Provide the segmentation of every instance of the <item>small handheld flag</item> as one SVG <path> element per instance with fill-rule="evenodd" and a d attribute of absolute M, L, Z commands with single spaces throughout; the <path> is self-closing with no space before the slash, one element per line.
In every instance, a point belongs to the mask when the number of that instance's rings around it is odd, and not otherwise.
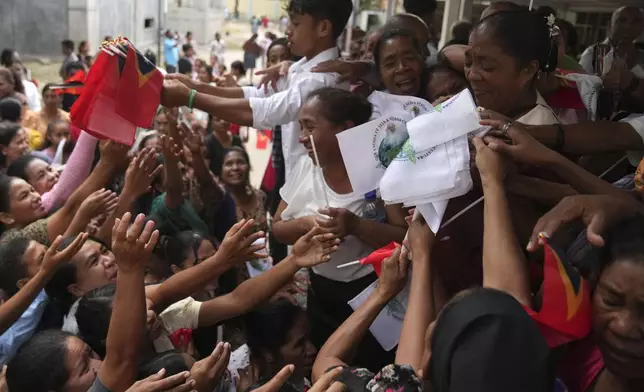
<path fill-rule="evenodd" d="M 590 331 L 591 321 L 590 289 L 587 281 L 566 261 L 559 256 L 564 253 L 557 252 L 543 233 L 540 237 L 544 243 L 544 257 L 541 305 L 538 311 L 528 309 L 528 312 L 537 323 L 542 333 L 546 339 L 550 347 L 556 347 L 572 341 L 581 339 L 587 336 Z"/>
<path fill-rule="evenodd" d="M 137 127 L 151 128 L 159 104 L 163 81 L 163 76 L 159 70 L 141 54 L 127 38 L 118 37 L 114 40 L 103 42 L 94 64 L 90 70 L 79 98 L 72 108 L 70 115 L 72 124 L 101 139 L 111 139 L 130 146 L 134 141 Z"/>

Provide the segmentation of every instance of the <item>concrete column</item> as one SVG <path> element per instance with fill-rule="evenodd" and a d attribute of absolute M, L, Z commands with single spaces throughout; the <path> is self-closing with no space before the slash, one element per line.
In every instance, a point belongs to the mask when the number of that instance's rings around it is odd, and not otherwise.
<path fill-rule="evenodd" d="M 461 0 L 446 0 L 444 4 L 445 4 L 441 32 L 441 39 L 439 43 L 439 49 L 443 47 L 445 43 L 451 39 L 451 26 L 460 19 L 459 18 Z"/>
<path fill-rule="evenodd" d="M 397 0 L 389 0 L 387 4 L 386 15 L 385 20 L 387 20 L 396 13 L 397 4 Z"/>
<path fill-rule="evenodd" d="M 68 37 L 78 44 L 80 41 L 87 40 L 91 51 L 96 51 L 101 42 L 102 37 L 100 37 L 99 28 L 98 0 L 69 0 L 68 5 Z"/>
<path fill-rule="evenodd" d="M 472 12 L 473 0 L 460 0 L 459 20 L 470 20 L 471 22 L 472 16 Z"/>

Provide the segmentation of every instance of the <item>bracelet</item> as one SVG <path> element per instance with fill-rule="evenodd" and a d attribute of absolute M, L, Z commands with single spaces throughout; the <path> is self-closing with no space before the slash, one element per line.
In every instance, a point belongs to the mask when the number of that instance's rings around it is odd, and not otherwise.
<path fill-rule="evenodd" d="M 559 152 L 562 150 L 565 144 L 565 135 L 564 130 L 562 124 L 558 123 L 557 126 L 556 141 L 554 147 L 553 145 L 553 150 Z"/>
<path fill-rule="evenodd" d="M 187 107 L 191 109 L 193 109 L 195 98 L 197 92 L 195 89 L 191 89 L 189 94 Z"/>
<path fill-rule="evenodd" d="M 632 78 L 628 86 L 624 89 L 622 93 L 625 95 L 629 95 L 637 90 L 640 84 L 640 80 L 636 75 L 632 75 Z"/>

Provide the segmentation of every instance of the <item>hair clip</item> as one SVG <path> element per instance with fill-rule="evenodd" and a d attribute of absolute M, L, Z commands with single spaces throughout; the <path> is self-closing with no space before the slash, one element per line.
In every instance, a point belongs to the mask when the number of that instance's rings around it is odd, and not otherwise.
<path fill-rule="evenodd" d="M 553 35 L 556 21 L 556 19 L 555 15 L 551 14 L 545 18 L 550 31 L 550 35 L 552 36 Z"/>

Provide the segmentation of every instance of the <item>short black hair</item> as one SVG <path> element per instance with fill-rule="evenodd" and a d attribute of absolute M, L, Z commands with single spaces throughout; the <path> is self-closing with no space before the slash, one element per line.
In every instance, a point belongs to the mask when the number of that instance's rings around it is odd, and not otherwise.
<path fill-rule="evenodd" d="M 65 48 L 69 49 L 73 51 L 75 49 L 75 45 L 74 41 L 70 40 L 71 39 L 68 39 L 61 41 L 61 45 L 64 49 Z"/>
<path fill-rule="evenodd" d="M 36 334 L 24 344 L 20 348 L 13 359 L 8 362 L 6 377 L 7 385 L 11 391 L 59 391 L 64 387 L 69 377 L 69 371 L 66 366 L 67 352 L 67 339 L 74 335 L 58 330 L 46 330 Z"/>
<path fill-rule="evenodd" d="M 192 64 L 187 58 L 183 57 L 179 59 L 178 64 L 178 73 L 183 74 L 188 74 L 192 73 Z"/>
<path fill-rule="evenodd" d="M 19 122 L 22 115 L 22 103 L 17 99 L 13 97 L 7 97 L 0 100 L 0 121 Z"/>
<path fill-rule="evenodd" d="M 284 37 L 280 37 L 282 38 L 278 38 L 272 41 L 267 50 L 266 53 L 268 55 L 273 47 L 278 46 L 283 46 L 288 47 L 288 39 Z"/>
<path fill-rule="evenodd" d="M 185 53 L 190 50 L 194 48 L 193 47 L 191 44 L 186 44 L 182 45 L 182 51 Z"/>
<path fill-rule="evenodd" d="M 79 303 L 76 314 L 76 318 L 80 335 L 87 344 L 100 356 L 104 359 L 106 352 L 106 343 L 113 305 L 114 296 L 116 291 L 116 284 L 111 283 L 99 288 L 92 290 L 83 296 Z"/>
<path fill-rule="evenodd" d="M 8 176 L 13 177 L 21 178 L 27 182 L 27 178 L 26 169 L 31 162 L 36 159 L 43 159 L 32 154 L 26 154 L 21 156 L 12 162 L 8 167 L 6 172 Z"/>
<path fill-rule="evenodd" d="M 304 311 L 296 305 L 285 299 L 281 299 L 264 304 L 243 316 L 243 321 L 248 346 L 253 357 L 261 358 L 266 354 L 274 355 L 279 354 L 281 346 L 285 344 L 289 333 L 298 318 L 305 316 Z"/>
<path fill-rule="evenodd" d="M 422 18 L 427 15 L 435 12 L 437 8 L 437 4 L 436 0 L 403 0 L 403 6 L 406 12 L 418 16 Z"/>
<path fill-rule="evenodd" d="M 2 121 L 0 124 L 0 145 L 4 146 L 8 146 L 22 128 L 20 124 L 16 122 Z M 6 156 L 0 153 L 0 167 L 6 167 Z"/>
<path fill-rule="evenodd" d="M 232 63 L 231 64 L 231 70 L 235 69 L 238 70 L 241 75 L 245 75 L 246 73 L 246 69 L 242 61 L 237 60 Z"/>
<path fill-rule="evenodd" d="M 15 50 L 10 48 L 7 48 L 3 49 L 0 55 L 0 65 L 7 67 L 11 67 L 13 65 L 15 54 Z"/>
<path fill-rule="evenodd" d="M 27 236 L 21 235 L 15 236 L 9 241 L 0 241 L 0 289 L 4 290 L 9 296 L 15 295 L 19 290 L 17 286 L 19 280 L 27 278 L 28 271 L 22 261 L 22 259 L 29 244 L 30 240 Z"/>
<path fill-rule="evenodd" d="M 329 121 L 335 124 L 341 124 L 350 121 L 356 126 L 363 124 L 369 121 L 372 114 L 372 105 L 367 99 L 360 95 L 352 93 L 348 91 L 331 87 L 325 87 L 314 91 L 308 96 L 307 101 L 317 98 L 322 105 L 322 112 L 324 117 Z"/>
<path fill-rule="evenodd" d="M 318 21 L 327 20 L 331 21 L 333 32 L 333 39 L 336 40 L 341 36 L 346 26 L 353 9 L 353 4 L 351 0 L 290 0 L 286 9 L 287 13 L 304 14 L 309 15 Z"/>

